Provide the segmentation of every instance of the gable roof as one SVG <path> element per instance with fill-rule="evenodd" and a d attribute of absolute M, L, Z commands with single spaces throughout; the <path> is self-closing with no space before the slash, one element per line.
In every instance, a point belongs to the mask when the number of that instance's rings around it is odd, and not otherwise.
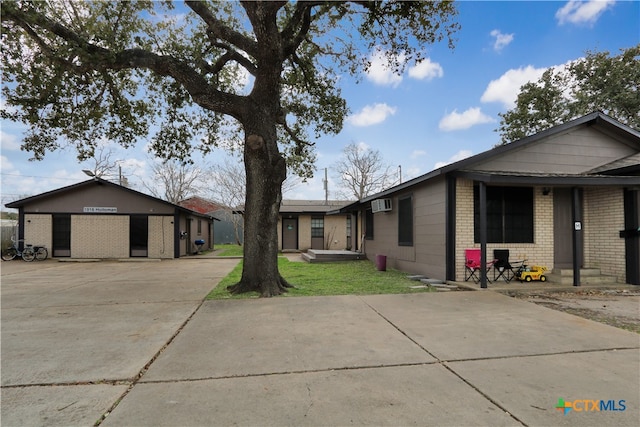
<path fill-rule="evenodd" d="M 40 201 L 55 197 L 78 189 L 89 188 L 96 185 L 106 185 L 128 193 L 173 207 L 178 210 L 187 213 L 197 216 L 209 219 L 209 216 L 200 213 L 155 197 L 120 185 L 98 177 L 94 177 L 85 181 L 56 189 L 36 195 L 5 204 L 5 207 L 17 209 L 36 201 Z"/>
<path fill-rule="evenodd" d="M 606 174 L 615 170 L 622 171 L 638 171 L 638 154 L 632 155 L 625 159 L 621 159 L 582 174 L 534 173 L 521 173 L 509 171 L 471 171 L 473 166 L 527 146 L 566 132 L 571 129 L 583 126 L 597 126 L 606 133 L 615 137 L 617 141 L 627 145 L 640 153 L 640 131 L 623 124 L 603 113 L 598 111 L 589 114 L 560 125 L 553 127 L 511 143 L 505 144 L 475 155 L 439 168 L 420 176 L 350 204 L 331 213 L 345 212 L 353 209 L 360 205 L 376 199 L 385 197 L 427 181 L 450 174 L 476 180 L 494 183 L 501 183 L 524 184 L 533 182 L 550 185 L 622 185 L 627 184 L 640 185 L 640 179 L 613 173 Z"/>
<path fill-rule="evenodd" d="M 197 196 L 192 196 L 177 203 L 181 206 L 203 214 L 209 214 L 224 208 L 219 204 L 210 200 Z"/>

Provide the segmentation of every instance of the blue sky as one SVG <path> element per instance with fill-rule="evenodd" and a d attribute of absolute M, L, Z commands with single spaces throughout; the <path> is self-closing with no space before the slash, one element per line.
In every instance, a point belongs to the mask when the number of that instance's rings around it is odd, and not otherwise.
<path fill-rule="evenodd" d="M 560 66 L 584 56 L 585 51 L 608 51 L 615 54 L 640 42 L 640 1 L 520 1 L 458 1 L 460 29 L 454 51 L 444 43 L 425 47 L 427 59 L 418 67 L 410 63 L 402 76 L 391 75 L 376 63 L 373 51 L 374 67 L 357 85 L 351 77 L 345 76 L 340 83 L 351 112 L 340 135 L 322 137 L 316 144 L 318 170 L 314 178 L 293 188 L 284 197 L 294 199 L 324 199 L 323 183 L 324 168 L 329 168 L 329 197 L 333 199 L 338 189 L 331 168 L 340 157 L 342 150 L 349 142 L 380 151 L 387 163 L 395 168 L 401 166 L 403 182 L 446 164 L 492 148 L 500 139 L 495 130 L 499 124 L 499 114 L 511 108 L 520 86 L 528 81 L 535 81 L 547 67 Z M 1 154 L 2 204 L 19 198 L 79 182 L 88 178 L 80 170 L 93 167 L 91 163 L 78 163 L 75 152 L 68 150 L 48 154 L 43 161 L 29 162 L 30 154 L 19 150 L 22 127 L 3 120 L 1 131 L 2 150 Z M 114 159 L 120 160 L 123 174 L 127 176 L 134 189 L 145 192 L 140 180 L 148 179 L 150 158 L 141 144 L 133 150 L 115 149 Z M 216 164 L 222 162 L 226 154 L 218 150 L 205 158 L 194 156 L 195 164 Z"/>

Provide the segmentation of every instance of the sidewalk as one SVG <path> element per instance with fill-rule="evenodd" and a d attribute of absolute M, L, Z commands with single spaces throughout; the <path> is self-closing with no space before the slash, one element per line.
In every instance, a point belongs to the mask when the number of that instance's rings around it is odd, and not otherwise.
<path fill-rule="evenodd" d="M 362 296 L 284 297 L 269 299 L 202 301 L 203 297 L 238 261 L 205 259 L 154 263 L 32 264 L 32 270 L 12 274 L 2 265 L 2 426 L 48 425 L 155 426 L 280 426 L 405 425 L 494 426 L 503 425 L 550 426 L 640 426 L 640 335 L 501 295 L 491 291 Z M 576 405 L 568 412 L 556 409 L 559 399 Z"/>
<path fill-rule="evenodd" d="M 640 422 L 640 386 L 638 380 L 640 336 L 494 293 L 463 292 L 444 294 L 286 298 L 244 301 L 207 301 L 167 350 L 161 355 L 102 425 L 109 426 L 132 425 L 447 425 L 514 425 L 637 426 Z M 624 402 L 625 411 L 571 412 L 566 415 L 554 408 L 561 397 L 566 401 L 604 399 Z"/>

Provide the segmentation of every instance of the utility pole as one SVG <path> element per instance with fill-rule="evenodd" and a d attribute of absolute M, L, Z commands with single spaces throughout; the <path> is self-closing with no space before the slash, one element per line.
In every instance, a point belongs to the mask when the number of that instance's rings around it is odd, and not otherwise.
<path fill-rule="evenodd" d="M 327 172 L 327 168 L 324 169 L 325 172 L 325 176 L 323 182 L 325 193 L 325 205 L 328 205 L 328 183 Z"/>
<path fill-rule="evenodd" d="M 398 165 L 399 180 L 399 184 L 403 183 L 402 182 L 402 170 L 401 165 Z"/>

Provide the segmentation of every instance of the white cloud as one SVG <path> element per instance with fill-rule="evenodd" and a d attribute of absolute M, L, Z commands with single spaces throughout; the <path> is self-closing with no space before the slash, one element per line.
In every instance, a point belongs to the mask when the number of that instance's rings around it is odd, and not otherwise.
<path fill-rule="evenodd" d="M 409 76 L 416 79 L 421 80 L 425 79 L 430 80 L 437 78 L 443 77 L 444 74 L 443 69 L 439 63 L 435 62 L 431 62 L 431 58 L 425 58 L 423 61 L 410 68 L 408 72 Z"/>
<path fill-rule="evenodd" d="M 395 73 L 393 71 L 388 65 L 388 60 L 385 52 L 381 50 L 378 50 L 370 56 L 371 65 L 366 74 L 367 79 L 378 85 L 397 87 L 402 82 L 402 76 Z M 405 62 L 404 55 L 400 55 L 396 58 L 400 63 Z"/>
<path fill-rule="evenodd" d="M 572 24 L 584 24 L 593 25 L 604 12 L 606 10 L 615 4 L 615 0 L 597 0 L 583 1 L 569 0 L 562 8 L 558 9 L 555 16 L 559 24 L 571 23 Z"/>
<path fill-rule="evenodd" d="M 503 34 L 499 29 L 495 29 L 489 34 L 496 39 L 493 46 L 495 51 L 500 51 L 512 42 L 514 38 L 514 33 L 508 34 Z"/>
<path fill-rule="evenodd" d="M 489 116 L 481 112 L 480 108 L 476 107 L 474 108 L 470 108 L 460 114 L 455 110 L 441 119 L 439 123 L 439 129 L 445 131 L 450 131 L 467 129 L 475 125 L 494 122 L 495 120 Z"/>
<path fill-rule="evenodd" d="M 434 170 L 439 168 L 447 165 L 464 159 L 472 156 L 473 155 L 472 151 L 468 150 L 461 150 L 455 154 L 446 161 L 441 162 L 437 162 L 434 166 Z"/>
<path fill-rule="evenodd" d="M 481 102 L 501 102 L 505 108 L 512 109 L 515 105 L 516 99 L 522 85 L 532 81 L 537 81 L 547 68 L 536 68 L 530 65 L 523 68 L 511 69 L 506 72 L 496 80 L 492 80 L 488 85 L 481 97 Z"/>
<path fill-rule="evenodd" d="M 415 159 L 426 155 L 428 153 L 424 150 L 415 150 L 411 153 L 410 157 L 411 159 Z"/>
<path fill-rule="evenodd" d="M 19 138 L 14 135 L 6 133 L 7 132 L 0 131 L 0 137 L 1 149 L 4 151 L 20 151 L 20 143 Z"/>
<path fill-rule="evenodd" d="M 13 171 L 14 169 L 13 165 L 6 156 L 2 155 L 1 157 L 0 155 L 0 167 L 3 172 Z"/>
<path fill-rule="evenodd" d="M 383 122 L 390 115 L 394 115 L 397 109 L 384 103 L 377 103 L 373 105 L 365 106 L 360 112 L 350 116 L 345 120 L 352 125 L 362 127 L 377 124 Z"/>

